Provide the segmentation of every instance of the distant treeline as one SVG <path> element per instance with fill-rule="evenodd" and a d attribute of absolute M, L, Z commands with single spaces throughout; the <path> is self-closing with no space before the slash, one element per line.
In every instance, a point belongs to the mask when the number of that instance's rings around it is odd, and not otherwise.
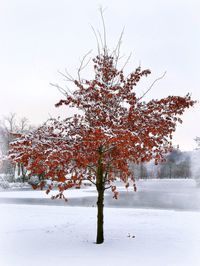
<path fill-rule="evenodd" d="M 191 178 L 192 176 L 191 161 L 191 157 L 189 152 L 181 152 L 180 150 L 176 149 L 172 151 L 172 152 L 165 156 L 165 161 L 157 165 L 155 165 L 153 161 L 147 164 L 142 163 L 138 165 L 130 164 L 130 168 L 134 173 L 136 179 L 158 178 Z"/>

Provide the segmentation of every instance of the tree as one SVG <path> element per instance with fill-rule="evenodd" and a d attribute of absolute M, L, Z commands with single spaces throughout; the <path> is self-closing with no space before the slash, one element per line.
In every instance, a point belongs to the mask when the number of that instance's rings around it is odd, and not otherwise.
<path fill-rule="evenodd" d="M 118 70 L 120 40 L 115 51 L 110 52 L 107 47 L 106 40 L 105 23 L 104 26 L 104 37 L 102 50 L 98 44 L 98 54 L 93 60 L 94 77 L 90 79 L 82 79 L 80 75 L 81 71 L 85 66 L 83 59 L 78 70 L 78 78 L 74 78 L 66 72 L 63 76 L 76 87 L 73 91 L 66 91 L 57 84 L 58 89 L 64 93 L 65 98 L 59 101 L 56 106 L 66 105 L 77 109 L 77 114 L 64 120 L 51 119 L 38 129 L 22 137 L 11 144 L 12 149 L 10 155 L 14 161 L 23 163 L 33 176 L 42 174 L 48 185 L 47 194 L 52 189 L 56 180 L 59 191 L 55 198 L 65 198 L 63 192 L 67 189 L 81 184 L 84 179 L 88 180 L 95 185 L 98 193 L 97 206 L 97 233 L 96 244 L 104 243 L 103 219 L 104 195 L 105 190 L 112 189 L 114 199 L 119 196 L 115 185 L 116 175 L 124 182 L 126 187 L 132 184 L 135 190 L 134 176 L 129 170 L 129 161 L 138 164 L 154 159 L 156 164 L 163 159 L 164 154 L 171 150 L 171 139 L 177 123 L 182 122 L 180 118 L 185 109 L 195 105 L 189 94 L 184 97 L 176 96 L 169 96 L 160 100 L 154 99 L 148 102 L 144 101 L 144 97 L 151 87 L 141 96 L 137 96 L 135 88 L 141 78 L 146 77 L 151 73 L 149 69 L 143 70 L 139 66 L 127 76 L 123 67 Z M 45 182 L 41 181 L 37 187 L 44 187 Z"/>
<path fill-rule="evenodd" d="M 2 172 L 9 175 L 12 179 L 14 178 L 16 165 L 11 162 L 6 156 L 8 155 L 9 147 L 10 143 L 16 138 L 27 132 L 31 129 L 31 126 L 30 126 L 27 118 L 23 117 L 19 119 L 17 119 L 17 117 L 16 113 L 11 113 L 6 116 L 0 121 L 0 143 L 1 157 L 6 157 L 2 161 L 1 170 Z M 22 179 L 24 182 L 26 175 L 26 171 L 23 165 L 19 163 L 17 164 L 18 170 L 18 175 L 22 175 Z"/>
<path fill-rule="evenodd" d="M 142 162 L 138 164 L 129 163 L 129 168 L 130 172 L 134 173 L 134 178 L 137 179 L 147 179 L 149 175 L 147 165 L 143 162 Z"/>
<path fill-rule="evenodd" d="M 200 147 L 200 137 L 197 137 L 194 139 L 197 145 L 197 149 L 199 149 Z"/>
<path fill-rule="evenodd" d="M 200 154 L 200 137 L 197 137 L 193 140 L 195 140 L 197 147 L 192 153 L 191 155 L 192 167 L 192 176 L 195 180 L 198 187 L 200 186 L 200 166 L 199 162 Z"/>
<path fill-rule="evenodd" d="M 165 161 L 161 163 L 160 167 L 159 176 L 161 178 L 187 178 L 191 177 L 191 162 L 190 155 L 186 152 L 182 152 L 178 149 L 176 149 L 174 148 L 170 153 L 165 156 Z"/>

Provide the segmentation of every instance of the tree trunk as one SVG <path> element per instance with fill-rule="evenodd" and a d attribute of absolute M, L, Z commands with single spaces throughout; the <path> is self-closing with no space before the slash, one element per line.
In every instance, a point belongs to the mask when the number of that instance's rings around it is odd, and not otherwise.
<path fill-rule="evenodd" d="M 103 228 L 104 220 L 103 210 L 104 206 L 104 191 L 103 189 L 99 189 L 98 192 L 97 210 L 97 233 L 96 244 L 100 244 L 104 242 L 104 232 Z"/>
<path fill-rule="evenodd" d="M 20 163 L 18 161 L 17 165 L 18 169 L 18 177 L 19 177 L 21 173 L 20 169 L 21 171 L 20 167 Z"/>
<path fill-rule="evenodd" d="M 100 244 L 104 242 L 104 232 L 103 228 L 104 220 L 103 210 L 104 206 L 104 190 L 105 192 L 103 177 L 103 171 L 102 156 L 102 152 L 100 147 L 99 151 L 99 155 L 100 155 L 98 163 L 97 174 L 96 187 L 98 192 L 97 209 L 97 233 L 96 244 Z"/>
<path fill-rule="evenodd" d="M 169 166 L 170 172 L 170 180 L 172 177 L 172 167 L 171 162 Z"/>
<path fill-rule="evenodd" d="M 25 181 L 25 177 L 24 166 L 25 165 L 21 164 L 21 168 L 22 180 L 23 184 Z"/>

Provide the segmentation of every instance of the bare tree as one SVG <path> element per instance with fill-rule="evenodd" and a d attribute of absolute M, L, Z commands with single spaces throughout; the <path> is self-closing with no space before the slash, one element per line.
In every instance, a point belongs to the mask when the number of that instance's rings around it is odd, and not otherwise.
<path fill-rule="evenodd" d="M 0 152 L 3 156 L 7 156 L 8 154 L 9 147 L 10 143 L 11 142 L 17 137 L 18 137 L 23 133 L 24 133 L 28 132 L 31 128 L 31 127 L 27 118 L 23 117 L 18 119 L 16 113 L 10 113 L 2 118 L 0 121 Z M 11 181 L 13 181 L 15 173 L 16 167 L 18 168 L 18 173 L 19 177 L 20 175 L 22 176 L 22 180 L 24 181 L 26 176 L 26 170 L 23 165 L 19 164 L 15 165 L 5 158 L 2 163 L 0 171 L 8 175 Z"/>

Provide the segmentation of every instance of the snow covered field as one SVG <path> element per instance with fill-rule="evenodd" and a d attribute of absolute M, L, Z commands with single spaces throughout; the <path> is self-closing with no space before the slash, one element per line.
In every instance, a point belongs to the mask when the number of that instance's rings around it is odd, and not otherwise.
<path fill-rule="evenodd" d="M 144 266 L 200 266 L 200 254 L 199 250 L 200 244 L 200 212 L 192 209 L 189 211 L 182 210 L 164 209 L 165 205 L 160 210 L 156 205 L 156 208 L 134 208 L 108 207 L 105 208 L 105 243 L 101 245 L 94 244 L 96 233 L 96 207 L 82 207 L 34 205 L 26 203 L 24 204 L 7 204 L 3 201 L 0 205 L 1 220 L 0 218 L 0 266 L 51 266 L 55 265 L 84 266 L 100 265 L 107 266 L 129 265 Z M 162 180 L 162 182 L 149 180 L 138 183 L 138 193 L 142 192 L 141 200 L 147 192 L 148 197 L 155 195 L 155 199 L 151 202 L 160 201 L 160 195 L 165 197 L 173 195 L 173 200 L 183 198 L 182 194 L 186 195 L 185 199 L 189 199 L 190 194 L 198 196 L 200 192 L 193 182 L 188 180 Z M 1 199 L 13 195 L 13 199 L 20 198 L 24 200 L 31 195 L 37 199 L 44 196 L 44 192 L 36 191 L 0 192 Z M 94 196 L 94 191 L 90 188 L 85 190 L 76 190 L 70 191 L 68 195 L 69 201 L 77 196 L 89 198 L 91 194 Z M 124 199 L 126 191 L 121 187 L 121 197 L 117 202 Z M 200 200 L 197 196 L 195 200 Z"/>

